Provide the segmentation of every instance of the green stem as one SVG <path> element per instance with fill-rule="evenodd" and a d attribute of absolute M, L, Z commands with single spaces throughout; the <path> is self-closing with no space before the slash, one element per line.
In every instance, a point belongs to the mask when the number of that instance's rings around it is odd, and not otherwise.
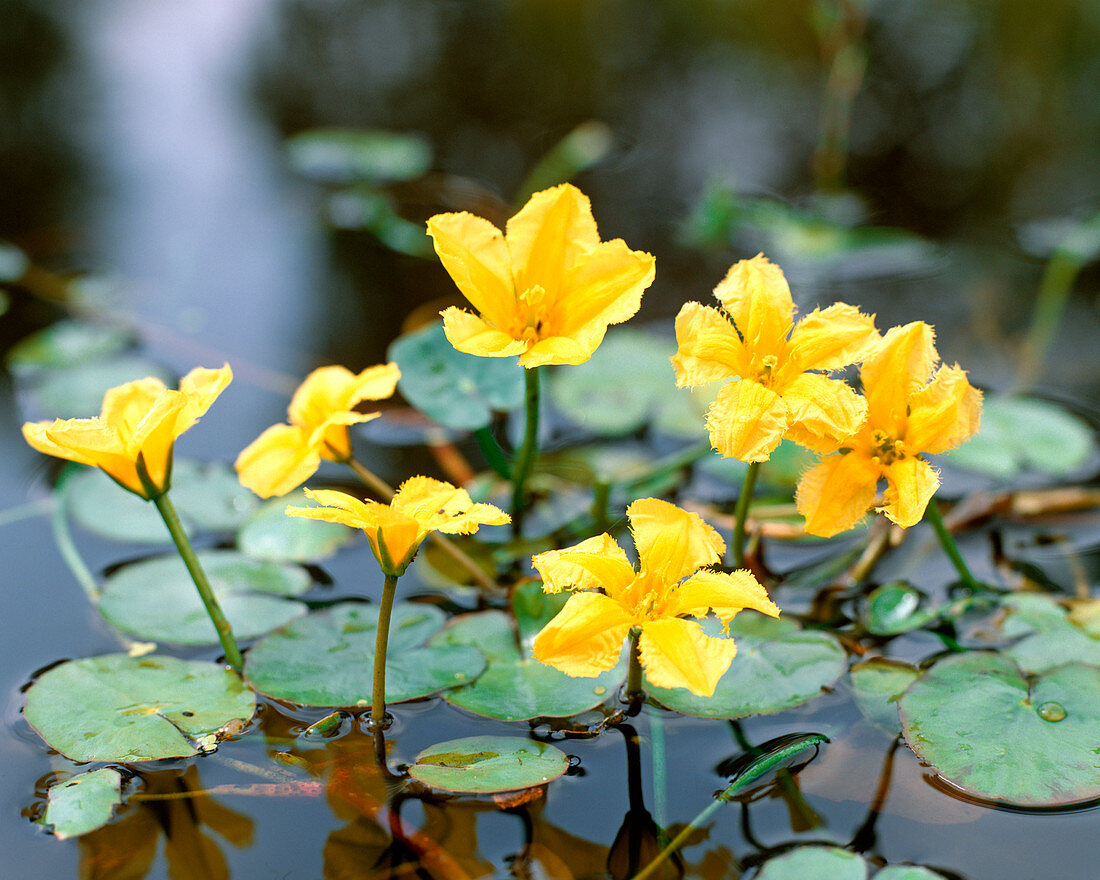
<path fill-rule="evenodd" d="M 639 705 L 644 696 L 642 681 L 642 668 L 639 642 L 641 631 L 641 627 L 633 627 L 630 631 L 629 654 L 629 668 L 625 695 L 625 699 L 635 706 Z"/>
<path fill-rule="evenodd" d="M 475 436 L 482 453 L 486 461 L 495 472 L 503 478 L 508 480 L 512 479 L 511 468 L 506 456 L 489 428 L 484 426 L 475 430 Z"/>
<path fill-rule="evenodd" d="M 67 490 L 60 486 L 54 493 L 54 502 L 51 514 L 51 524 L 55 542 L 64 561 L 85 593 L 90 602 L 94 605 L 98 603 L 101 594 L 94 576 L 77 549 L 69 526 L 67 512 Z"/>
<path fill-rule="evenodd" d="M 607 532 L 611 529 L 608 515 L 608 503 L 611 489 L 611 485 L 607 480 L 597 479 L 593 486 L 593 501 L 589 511 L 595 526 L 596 530 L 600 532 Z"/>
<path fill-rule="evenodd" d="M 377 731 L 385 726 L 385 677 L 390 621 L 398 577 L 394 575 L 386 575 L 379 613 L 377 629 L 374 666 L 371 720 Z"/>
<path fill-rule="evenodd" d="M 735 569 L 745 568 L 745 548 L 746 522 L 760 467 L 760 462 L 750 462 L 746 471 L 735 511 L 735 522 L 732 536 L 731 547 Z"/>
<path fill-rule="evenodd" d="M 978 591 L 980 587 L 968 568 L 961 554 L 953 537 L 944 523 L 936 499 L 932 497 L 926 509 L 925 518 L 932 526 L 945 552 L 954 566 L 964 586 L 971 591 Z"/>
<path fill-rule="evenodd" d="M 152 499 L 161 515 L 178 550 L 190 574 L 207 612 L 216 630 L 228 664 L 239 673 L 243 667 L 243 658 L 233 635 L 232 630 L 219 605 L 208 580 L 187 537 L 177 514 L 166 493 L 162 493 Z"/>
<path fill-rule="evenodd" d="M 539 367 L 525 369 L 526 391 L 525 401 L 526 409 L 526 423 L 524 441 L 515 462 L 513 473 L 512 525 L 513 537 L 519 537 L 522 533 L 522 524 L 527 505 L 525 493 L 525 485 L 533 464 L 536 453 L 539 418 Z"/>

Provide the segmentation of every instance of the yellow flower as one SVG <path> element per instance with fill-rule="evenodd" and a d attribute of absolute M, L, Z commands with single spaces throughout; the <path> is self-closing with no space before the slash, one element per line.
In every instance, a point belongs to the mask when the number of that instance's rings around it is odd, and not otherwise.
<path fill-rule="evenodd" d="M 795 495 L 799 511 L 806 519 L 807 532 L 827 537 L 849 528 L 873 505 L 878 480 L 885 479 L 887 484 L 882 510 L 890 520 L 906 528 L 919 522 L 939 483 L 938 474 L 920 455 L 947 452 L 978 431 L 980 420 L 982 394 L 970 385 L 963 369 L 943 365 L 932 375 L 939 358 L 934 346 L 933 329 L 922 321 L 891 329 L 884 337 L 880 348 L 865 361 L 860 372 L 869 413 L 861 428 L 842 442 L 841 454 L 826 457 L 803 475 Z"/>
<path fill-rule="evenodd" d="M 169 489 L 174 441 L 203 415 L 232 379 L 232 371 L 227 363 L 220 369 L 195 368 L 181 380 L 179 390 L 168 389 L 159 379 L 149 377 L 112 388 L 105 394 L 100 416 L 86 419 L 56 420 L 52 422 L 24 423 L 23 436 L 31 446 L 44 453 L 83 464 L 99 467 L 125 488 L 147 499 L 157 497 Z M 145 473 L 145 482 L 139 475 L 139 461 Z"/>
<path fill-rule="evenodd" d="M 698 516 L 656 498 L 637 500 L 626 510 L 640 561 L 637 572 L 610 534 L 599 535 L 568 549 L 537 554 L 531 562 L 543 577 L 545 591 L 576 590 L 561 611 L 542 630 L 534 640 L 535 658 L 572 676 L 594 676 L 616 665 L 624 640 L 633 627 L 640 627 L 640 657 L 650 683 L 660 687 L 685 687 L 697 695 L 710 696 L 737 651 L 733 640 L 706 636 L 698 624 L 681 617 L 703 618 L 712 610 L 726 627 L 738 611 L 749 607 L 775 617 L 780 612 L 754 577 L 745 569 L 727 574 L 703 568 L 719 563 L 725 548 L 722 538 Z"/>
<path fill-rule="evenodd" d="M 286 514 L 343 524 L 364 530 L 373 552 L 385 574 L 397 577 L 404 573 L 428 533 L 434 530 L 449 534 L 472 534 L 482 525 L 501 525 L 510 522 L 509 516 L 493 505 L 473 502 L 467 492 L 448 483 L 422 476 L 416 476 L 404 481 L 388 505 L 373 501 L 364 502 L 344 493 L 332 490 L 306 491 L 308 497 L 324 506 L 307 508 L 289 507 Z"/>
<path fill-rule="evenodd" d="M 322 458 L 345 462 L 352 456 L 347 426 L 376 418 L 380 414 L 355 412 L 353 407 L 365 400 L 381 400 L 393 394 L 401 372 L 395 363 L 369 367 L 357 375 L 342 366 L 322 367 L 312 372 L 294 394 L 288 410 L 290 424 L 275 425 L 266 430 L 238 456 L 235 465 L 241 483 L 262 497 L 287 494 L 317 472 Z"/>
<path fill-rule="evenodd" d="M 505 235 L 487 220 L 468 213 L 437 214 L 428 220 L 428 230 L 441 261 L 461 292 L 480 314 L 475 315 L 453 306 L 442 313 L 447 337 L 457 350 L 480 356 L 519 356 L 521 365 L 531 368 L 546 364 L 578 364 L 587 361 L 599 345 L 609 325 L 626 321 L 638 311 L 642 293 L 654 279 L 654 258 L 646 253 L 629 250 L 621 239 L 601 243 L 588 199 L 572 185 L 564 184 L 535 194 L 508 223 Z"/>
<path fill-rule="evenodd" d="M 813 311 L 793 327 L 794 305 L 783 272 L 762 255 L 736 263 L 713 291 L 723 310 L 692 302 L 684 305 L 676 319 L 678 350 L 673 359 L 678 387 L 692 387 L 717 380 L 734 379 L 720 390 L 708 414 L 707 424 L 712 444 L 722 455 L 750 462 L 765 461 L 785 436 L 820 453 L 835 451 L 838 439 L 858 429 L 867 408 L 862 399 L 843 382 L 812 371 L 834 371 L 861 359 L 879 340 L 872 318 L 843 302 Z"/>

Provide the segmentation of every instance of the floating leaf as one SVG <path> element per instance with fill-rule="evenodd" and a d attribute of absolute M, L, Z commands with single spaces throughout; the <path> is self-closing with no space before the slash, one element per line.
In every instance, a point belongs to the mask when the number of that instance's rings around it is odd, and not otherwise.
<path fill-rule="evenodd" d="M 905 690 L 920 674 L 917 669 L 907 664 L 880 657 L 876 657 L 864 662 L 853 665 L 850 671 L 851 685 L 856 703 L 863 715 L 878 727 L 895 736 L 901 732 L 897 706 L 897 701 Z"/>
<path fill-rule="evenodd" d="M 874 880 L 943 880 L 943 875 L 921 866 L 903 865 L 885 867 L 874 875 Z"/>
<path fill-rule="evenodd" d="M 866 862 L 858 855 L 836 847 L 803 846 L 766 861 L 757 876 L 757 880 L 827 880 L 865 880 L 869 876 Z"/>
<path fill-rule="evenodd" d="M 59 321 L 20 340 L 8 353 L 7 362 L 10 369 L 24 375 L 41 369 L 74 367 L 121 352 L 134 343 L 133 334 L 128 330 L 115 325 L 70 319 Z"/>
<path fill-rule="evenodd" d="M 372 695 L 375 644 L 379 606 L 348 602 L 342 603 L 292 622 L 254 645 L 247 654 L 246 675 L 255 689 L 274 698 L 318 707 L 352 707 L 369 704 Z M 386 702 L 391 703 L 419 698 L 472 680 L 485 669 L 485 658 L 478 649 L 464 645 L 422 647 L 425 641 L 442 626 L 446 615 L 432 605 L 397 602 L 392 609 L 386 669 Z"/>
<path fill-rule="evenodd" d="M 632 433 L 642 427 L 656 411 L 659 400 L 676 394 L 674 370 L 669 359 L 676 349 L 675 340 L 646 331 L 630 328 L 621 328 L 609 332 L 591 359 L 583 364 L 553 373 L 548 384 L 548 396 L 555 407 L 565 418 L 601 436 L 621 436 Z"/>
<path fill-rule="evenodd" d="M 950 783 L 979 797 L 1033 807 L 1063 805 L 1100 797 L 1100 775 L 1097 771 L 1097 732 L 1100 728 L 1100 668 L 1074 663 L 1028 678 L 1006 657 L 988 652 L 974 652 L 942 659 L 904 692 L 898 705 L 905 738 L 912 749 Z"/>
<path fill-rule="evenodd" d="M 364 184 L 333 193 L 327 202 L 326 211 L 328 222 L 336 228 L 367 231 L 392 250 L 412 256 L 430 259 L 434 254 L 431 240 L 425 233 L 423 223 L 414 223 L 401 217 L 397 212 L 389 195 L 369 185 Z"/>
<path fill-rule="evenodd" d="M 155 506 L 135 494 L 124 489 L 99 469 L 89 469 L 78 474 L 65 483 L 67 512 L 86 530 L 113 540 L 134 543 L 160 543 L 170 541 L 170 536 Z M 204 465 L 194 461 L 177 459 L 173 465 L 171 493 L 172 500 L 187 533 L 203 530 L 219 531 L 237 528 L 258 505 L 258 498 L 240 484 L 232 470 L 222 463 Z"/>
<path fill-rule="evenodd" d="M 582 123 L 571 131 L 548 151 L 544 155 L 517 190 L 514 201 L 517 206 L 522 206 L 534 193 L 571 180 L 578 174 L 602 160 L 610 150 L 613 142 L 611 130 L 607 124 L 593 119 Z"/>
<path fill-rule="evenodd" d="M 1001 625 L 1001 631 L 1006 637 L 1019 639 L 1003 652 L 1015 661 L 1027 673 L 1044 672 L 1066 663 L 1075 662 L 1100 666 L 1100 636 L 1088 633 L 1070 619 L 1069 612 L 1050 597 L 1036 594 L 1017 594 L 1005 597 L 1004 603 L 1010 610 Z"/>
<path fill-rule="evenodd" d="M 884 584 L 874 589 L 866 598 L 861 611 L 861 620 L 869 632 L 875 635 L 894 635 L 922 627 L 938 617 L 938 611 L 920 607 L 925 597 L 912 586 L 904 582 L 899 581 Z"/>
<path fill-rule="evenodd" d="M 175 380 L 163 366 L 146 359 L 133 356 L 121 356 L 49 370 L 27 391 L 27 408 L 41 418 L 87 418 L 99 415 L 104 395 L 110 389 L 121 384 L 151 376 L 170 384 Z"/>
<path fill-rule="evenodd" d="M 304 131 L 288 139 L 286 147 L 290 163 L 296 172 L 323 183 L 389 182 L 410 180 L 420 177 L 431 168 L 432 150 L 422 137 L 380 130 L 327 128 Z"/>
<path fill-rule="evenodd" d="M 539 584 L 531 582 L 515 588 L 512 601 L 514 618 L 500 611 L 486 611 L 459 616 L 431 640 L 432 645 L 472 645 L 481 650 L 488 662 L 485 672 L 470 684 L 447 692 L 443 696 L 448 702 L 477 714 L 508 721 L 518 721 L 542 716 L 568 717 L 591 709 L 613 696 L 627 674 L 625 662 L 599 676 L 587 678 L 571 677 L 534 659 L 531 650 L 534 637 L 565 603 L 566 594 L 552 596 L 543 592 Z"/>
<path fill-rule="evenodd" d="M 23 278 L 30 264 L 29 259 L 23 251 L 11 243 L 4 241 L 0 241 L 0 283 L 8 283 L 17 282 Z"/>
<path fill-rule="evenodd" d="M 568 768 L 568 757 L 554 746 L 519 737 L 491 736 L 475 736 L 438 743 L 421 752 L 408 770 L 410 776 L 425 785 L 448 791 L 479 794 L 518 790 L 543 785 L 561 776 Z"/>
<path fill-rule="evenodd" d="M 143 639 L 184 644 L 216 644 L 219 639 L 183 561 L 174 553 L 127 565 L 107 577 L 98 607 L 105 618 L 119 629 Z M 308 573 L 298 567 L 251 559 L 233 550 L 210 550 L 199 553 L 198 557 L 221 607 L 238 639 L 253 638 L 264 634 L 307 612 L 305 604 L 286 598 L 304 593 L 312 583 Z"/>
<path fill-rule="evenodd" d="M 288 516 L 285 511 L 288 506 L 312 506 L 303 491 L 299 490 L 275 499 L 260 506 L 237 535 L 237 545 L 244 554 L 257 559 L 279 562 L 313 562 L 330 556 L 355 537 L 356 531 L 341 524 Z"/>
<path fill-rule="evenodd" d="M 665 689 L 647 685 L 647 691 L 665 706 L 681 713 L 711 718 L 738 718 L 750 715 L 771 713 L 796 706 L 820 694 L 822 689 L 830 687 L 844 671 L 846 655 L 836 638 L 825 632 L 800 629 L 797 623 L 787 619 L 774 619 L 749 611 L 743 611 L 730 623 L 730 633 L 737 645 L 737 653 L 729 668 L 719 681 L 712 697 L 699 697 L 684 688 Z M 703 626 L 712 636 L 721 632 L 718 622 L 710 619 Z"/>
<path fill-rule="evenodd" d="M 474 430 L 489 425 L 494 411 L 510 411 L 523 405 L 525 393 L 524 370 L 515 358 L 490 358 L 478 357 L 457 351 L 446 338 L 442 323 L 437 322 L 421 330 L 401 336 L 390 345 L 386 356 L 402 368 L 398 388 L 412 405 L 441 425 L 455 429 Z"/>
<path fill-rule="evenodd" d="M 122 775 L 114 768 L 103 768 L 79 774 L 62 783 L 51 786 L 48 792 L 48 805 L 40 824 L 53 826 L 54 832 L 59 839 L 82 835 L 105 825 L 111 818 L 114 808 L 123 802 L 121 790 Z"/>
<path fill-rule="evenodd" d="M 121 653 L 66 662 L 42 674 L 27 692 L 24 713 L 27 720 L 50 746 L 75 762 L 100 761 L 134 762 L 195 755 L 213 748 L 223 731 L 238 732 L 254 714 L 255 698 L 237 675 L 216 664 L 157 656 L 133 658 Z"/>
<path fill-rule="evenodd" d="M 1002 480 L 1010 480 L 1029 468 L 1051 477 L 1064 477 L 1076 471 L 1096 454 L 1097 448 L 1092 429 L 1082 419 L 1053 403 L 1031 398 L 999 396 L 987 398 L 984 404 L 980 432 L 944 457 L 954 467 L 983 474 Z"/>

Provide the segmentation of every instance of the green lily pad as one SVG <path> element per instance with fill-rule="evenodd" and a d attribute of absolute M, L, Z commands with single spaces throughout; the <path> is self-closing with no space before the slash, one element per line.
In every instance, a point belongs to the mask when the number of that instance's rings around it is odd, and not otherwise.
<path fill-rule="evenodd" d="M 944 457 L 954 467 L 987 475 L 1000 480 L 1010 480 L 1026 470 L 1033 470 L 1050 477 L 1064 477 L 1075 472 L 1096 454 L 1097 446 L 1093 431 L 1086 422 L 1054 403 L 1030 398 L 1004 396 L 987 398 L 984 402 L 980 432 Z"/>
<path fill-rule="evenodd" d="M 897 701 L 905 690 L 920 674 L 918 670 L 910 665 L 880 657 L 876 657 L 864 662 L 853 665 L 850 671 L 850 683 L 856 703 L 863 715 L 878 727 L 895 736 L 901 732 L 900 721 L 898 716 Z"/>
<path fill-rule="evenodd" d="M 1002 634 L 1009 638 L 1019 638 L 1002 653 L 1012 658 L 1026 673 L 1045 672 L 1066 663 L 1075 662 L 1100 666 L 1100 636 L 1088 633 L 1070 619 L 1069 612 L 1050 597 L 1036 594 L 1016 594 L 1005 598 L 1004 603 L 1010 610 L 1001 624 Z"/>
<path fill-rule="evenodd" d="M 370 703 L 373 687 L 374 655 L 379 606 L 348 602 L 337 605 L 292 622 L 259 642 L 248 651 L 246 674 L 254 689 L 277 699 L 319 707 L 353 707 Z M 425 604 L 397 602 L 392 609 L 386 668 L 386 702 L 391 703 L 415 699 L 474 680 L 485 668 L 485 658 L 478 649 L 465 645 L 423 647 L 425 641 L 444 625 L 445 615 L 439 609 Z"/>
<path fill-rule="evenodd" d="M 119 326 L 71 319 L 59 321 L 20 340 L 7 354 L 8 367 L 17 373 L 25 374 L 44 369 L 74 367 L 119 353 L 134 343 L 134 337 L 130 331 Z"/>
<path fill-rule="evenodd" d="M 827 880 L 866 880 L 868 873 L 867 863 L 858 855 L 836 847 L 803 846 L 766 861 L 757 876 L 757 880 Z"/>
<path fill-rule="evenodd" d="M 25 274 L 30 264 L 29 259 L 23 251 L 11 243 L 4 241 L 0 241 L 0 283 L 18 282 Z"/>
<path fill-rule="evenodd" d="M 57 837 L 61 839 L 82 835 L 105 825 L 111 818 L 114 808 L 123 802 L 121 787 L 122 778 L 120 773 L 112 768 L 103 768 L 74 776 L 62 783 L 51 786 L 48 792 L 48 804 L 40 824 L 52 826 Z"/>
<path fill-rule="evenodd" d="M 820 694 L 822 690 L 832 686 L 844 671 L 846 655 L 836 638 L 825 632 L 801 629 L 797 623 L 787 619 L 775 619 L 750 611 L 743 611 L 731 622 L 729 630 L 737 645 L 738 651 L 729 668 L 719 681 L 712 697 L 699 697 L 684 688 L 665 689 L 647 685 L 647 692 L 668 708 L 685 714 L 711 718 L 739 718 L 751 715 L 772 713 L 799 705 Z M 720 623 L 709 619 L 703 626 L 712 636 L 720 633 Z"/>
<path fill-rule="evenodd" d="M 87 469 L 65 483 L 67 512 L 85 529 L 108 539 L 133 543 L 164 543 L 171 539 L 155 505 L 124 489 L 99 469 Z M 234 472 L 222 463 L 201 464 L 193 461 L 176 459 L 172 471 L 171 499 L 187 532 L 232 530 L 238 528 L 259 503 L 255 495 L 241 486 Z"/>
<path fill-rule="evenodd" d="M 173 554 L 142 561 L 123 567 L 107 578 L 99 603 L 99 610 L 114 626 L 139 638 L 183 644 L 215 644 L 220 640 L 181 557 Z M 309 574 L 299 567 L 255 560 L 231 550 L 210 550 L 199 553 L 198 557 L 225 615 L 238 639 L 253 638 L 264 634 L 307 612 L 304 604 L 289 598 L 305 592 L 311 585 Z"/>
<path fill-rule="evenodd" d="M 873 590 L 866 598 L 861 609 L 860 619 L 869 632 L 875 635 L 895 635 L 922 627 L 937 619 L 938 611 L 920 607 L 925 598 L 920 592 L 907 583 L 899 581 L 883 584 Z"/>
<path fill-rule="evenodd" d="M 415 407 L 441 425 L 462 430 L 475 430 L 489 424 L 494 411 L 510 411 L 523 405 L 525 394 L 524 370 L 515 358 L 490 358 L 478 357 L 457 351 L 446 338 L 442 324 L 438 322 L 415 332 L 401 336 L 390 345 L 386 357 L 402 369 L 398 386 L 403 396 Z"/>
<path fill-rule="evenodd" d="M 358 230 L 369 232 L 385 246 L 400 253 L 423 258 L 432 258 L 434 254 L 431 239 L 425 235 L 423 223 L 415 223 L 405 219 L 399 215 L 389 194 L 369 184 L 361 184 L 331 194 L 326 204 L 326 218 L 332 226 L 339 229 Z"/>
<path fill-rule="evenodd" d="M 99 415 L 105 393 L 113 387 L 150 376 L 158 378 L 167 384 L 175 382 L 173 376 L 161 365 L 146 359 L 134 356 L 121 356 L 49 370 L 26 392 L 27 408 L 41 418 L 86 418 Z"/>
<path fill-rule="evenodd" d="M 24 716 L 50 746 L 75 762 L 105 761 L 132 762 L 191 756 L 213 749 L 221 736 L 238 733 L 254 714 L 255 698 L 237 675 L 216 664 L 157 656 L 134 658 L 121 653 L 66 662 L 42 674 L 26 693 Z"/>
<path fill-rule="evenodd" d="M 943 875 L 921 866 L 905 865 L 896 865 L 884 868 L 874 875 L 874 880 L 943 880 Z"/>
<path fill-rule="evenodd" d="M 1100 737 L 1100 668 L 1073 663 L 1027 678 L 1009 658 L 984 651 L 944 658 L 909 687 L 898 703 L 904 735 L 911 748 L 950 783 L 981 798 L 1034 807 L 1063 805 L 1100 797 Z"/>
<path fill-rule="evenodd" d="M 433 637 L 430 645 L 471 645 L 480 649 L 489 663 L 485 671 L 472 683 L 446 692 L 443 696 L 446 701 L 477 714 L 507 721 L 517 721 L 540 717 L 568 717 L 591 709 L 612 697 L 626 675 L 626 661 L 599 676 L 586 678 L 571 677 L 534 659 L 532 655 L 532 644 L 535 636 L 563 605 L 567 595 L 546 595 L 535 582 L 517 586 L 512 599 L 514 617 L 497 610 L 462 615 Z"/>
<path fill-rule="evenodd" d="M 430 787 L 454 792 L 483 794 L 524 789 L 543 785 L 561 776 L 568 768 L 568 757 L 554 746 L 520 737 L 492 736 L 475 736 L 438 743 L 420 753 L 408 771 L 411 777 Z"/>
<path fill-rule="evenodd" d="M 591 359 L 583 364 L 554 372 L 548 384 L 548 396 L 553 405 L 565 418 L 600 436 L 621 436 L 632 433 L 647 423 L 657 410 L 658 402 L 678 393 L 675 387 L 675 375 L 670 360 L 676 349 L 675 339 L 633 328 L 621 328 L 609 332 Z"/>
<path fill-rule="evenodd" d="M 286 149 L 291 166 L 298 173 L 322 183 L 390 182 L 410 180 L 420 177 L 432 167 L 432 149 L 422 137 L 380 130 L 327 128 L 304 131 L 288 139 Z"/>
<path fill-rule="evenodd" d="M 282 497 L 273 499 L 261 505 L 249 519 L 237 535 L 237 545 L 241 552 L 256 559 L 278 562 L 313 562 L 329 557 L 355 537 L 357 531 L 338 523 L 331 523 L 285 515 L 288 506 L 313 506 L 302 490 L 298 490 Z"/>

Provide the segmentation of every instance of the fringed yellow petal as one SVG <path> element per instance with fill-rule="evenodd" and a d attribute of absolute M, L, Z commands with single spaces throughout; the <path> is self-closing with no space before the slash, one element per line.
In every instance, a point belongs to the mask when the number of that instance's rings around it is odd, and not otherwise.
<path fill-rule="evenodd" d="M 702 632 L 698 624 L 683 619 L 668 618 L 644 622 L 639 643 L 642 661 L 648 681 L 659 688 L 685 687 L 695 695 L 707 697 L 712 696 L 718 681 L 726 671 L 736 653 L 736 647 L 732 639 L 709 637 Z"/>
<path fill-rule="evenodd" d="M 300 485 L 312 476 L 320 465 L 320 457 L 316 447 L 311 445 L 305 429 L 295 426 L 279 424 L 268 428 L 238 455 L 235 466 L 241 484 L 263 498 L 284 495 Z"/>
<path fill-rule="evenodd" d="M 464 212 L 435 215 L 428 220 L 427 229 L 442 263 L 460 291 L 477 311 L 496 327 L 505 328 L 515 310 L 516 298 L 512 275 L 512 258 L 503 234 L 487 220 Z"/>
<path fill-rule="evenodd" d="M 797 510 L 806 520 L 806 531 L 811 534 L 828 537 L 851 528 L 866 512 L 873 502 L 880 471 L 868 458 L 856 452 L 827 456 L 803 475 L 799 482 L 796 493 Z"/>
<path fill-rule="evenodd" d="M 123 437 L 132 436 L 137 430 L 139 424 L 152 407 L 169 390 L 158 378 L 148 377 L 109 389 L 105 394 L 101 411 L 101 417 L 104 423 L 115 429 Z"/>
<path fill-rule="evenodd" d="M 176 438 L 190 428 L 203 415 L 207 412 L 212 404 L 232 381 L 232 371 L 227 363 L 221 369 L 194 368 L 180 381 L 179 392 L 184 400 L 176 418 L 174 431 Z"/>
<path fill-rule="evenodd" d="M 626 511 L 640 560 L 640 570 L 672 584 L 700 568 L 719 562 L 726 548 L 722 537 L 698 515 L 656 498 L 635 500 Z"/>
<path fill-rule="evenodd" d="M 673 616 L 705 617 L 709 610 L 713 610 L 717 617 L 727 626 L 736 613 L 746 608 L 751 608 L 773 617 L 779 617 L 780 610 L 769 598 L 765 589 L 748 570 L 738 570 L 728 574 L 714 571 L 698 571 L 678 586 L 673 595 L 673 602 L 667 613 Z"/>
<path fill-rule="evenodd" d="M 566 274 L 579 258 L 596 248 L 600 241 L 588 198 L 571 184 L 563 184 L 534 194 L 520 211 L 508 221 L 506 231 L 507 245 L 510 255 L 515 292 L 520 293 L 535 286 L 541 286 L 553 301 L 566 293 Z"/>
<path fill-rule="evenodd" d="M 579 256 L 567 269 L 562 294 L 549 310 L 548 316 L 556 335 L 573 336 L 593 324 L 603 327 L 628 320 L 638 312 L 643 292 L 652 283 L 655 273 L 655 258 L 647 253 L 630 250 L 621 239 L 595 245 L 591 251 Z"/>
<path fill-rule="evenodd" d="M 527 350 L 528 342 L 515 339 L 507 333 L 493 327 L 477 316 L 456 307 L 449 307 L 442 312 L 445 336 L 456 350 L 472 355 L 490 357 L 506 357 L 521 354 Z"/>
<path fill-rule="evenodd" d="M 491 504 L 474 503 L 467 492 L 448 483 L 423 476 L 414 476 L 401 484 L 390 503 L 393 510 L 419 523 L 423 531 L 441 531 L 453 534 L 468 534 L 476 531 L 479 525 L 499 525 L 511 521 L 505 513 Z"/>
<path fill-rule="evenodd" d="M 365 369 L 355 376 L 350 388 L 348 401 L 349 406 L 353 406 L 365 400 L 381 400 L 392 396 L 395 392 L 397 383 L 400 378 L 400 367 L 395 363 L 387 363 L 372 366 Z"/>
<path fill-rule="evenodd" d="M 782 399 L 788 405 L 790 424 L 786 433 L 788 437 L 816 452 L 825 453 L 836 451 L 848 437 L 859 430 L 866 416 L 867 408 L 866 401 L 844 382 L 813 373 L 803 373 L 783 391 Z"/>
<path fill-rule="evenodd" d="M 878 348 L 864 360 L 860 373 L 869 412 L 869 423 L 893 436 L 898 436 L 904 433 L 910 396 L 923 388 L 928 381 L 938 357 L 934 345 L 933 328 L 920 321 L 888 330 Z"/>
<path fill-rule="evenodd" d="M 742 341 L 729 321 L 716 309 L 694 302 L 684 303 L 677 316 L 675 326 L 678 349 L 672 360 L 676 375 L 678 387 L 693 387 L 718 380 L 729 379 L 745 374 L 750 370 Z"/>
<path fill-rule="evenodd" d="M 783 348 L 793 320 L 794 308 L 790 291 L 782 270 L 761 254 L 753 258 L 736 263 L 714 290 L 714 295 L 731 316 L 746 345 L 751 349 L 756 349 L 761 355 L 778 354 Z"/>
<path fill-rule="evenodd" d="M 979 430 L 983 395 L 969 384 L 965 372 L 957 366 L 942 367 L 928 386 L 914 394 L 910 400 L 910 412 L 905 440 L 906 447 L 915 453 L 940 453 L 954 448 Z"/>
<path fill-rule="evenodd" d="M 590 590 L 603 589 L 609 596 L 615 596 L 627 587 L 634 578 L 634 570 L 624 551 L 609 534 L 602 534 L 581 542 L 570 548 L 548 551 L 535 555 L 532 559 L 532 565 L 540 574 L 543 580 L 543 590 L 548 593 L 557 593 L 564 589 L 573 590 Z"/>
<path fill-rule="evenodd" d="M 587 332 L 574 338 L 562 336 L 553 336 L 541 339 L 520 356 L 519 363 L 527 369 L 545 365 L 577 365 L 589 360 L 602 341 L 606 327 L 600 326 L 593 332 Z"/>
<path fill-rule="evenodd" d="M 136 462 L 140 454 L 150 482 L 162 491 L 167 489 L 174 441 L 178 435 L 177 424 L 181 421 L 189 426 L 195 419 L 188 419 L 183 413 L 188 404 L 182 393 L 168 390 L 156 401 L 139 423 L 135 432 L 125 439 L 129 458 Z"/>
<path fill-rule="evenodd" d="M 147 497 L 136 470 L 136 456 L 131 458 L 128 450 L 116 431 L 98 419 L 57 420 L 53 422 L 28 423 L 23 426 L 24 437 L 32 447 L 43 453 L 83 464 L 99 467 L 127 489 L 143 497 Z"/>
<path fill-rule="evenodd" d="M 890 464 L 884 469 L 887 485 L 882 510 L 890 520 L 904 527 L 910 527 L 917 524 L 923 518 L 926 507 L 939 485 L 938 473 L 926 462 L 916 457 L 909 457 Z"/>
<path fill-rule="evenodd" d="M 881 339 L 874 326 L 874 317 L 863 314 L 856 308 L 844 303 L 836 303 L 824 309 L 817 309 L 801 319 L 791 332 L 788 356 L 797 371 L 816 370 L 828 371 L 837 370 L 859 361 L 873 350 Z"/>
<path fill-rule="evenodd" d="M 748 462 L 763 461 L 768 459 L 781 440 L 789 425 L 789 408 L 775 392 L 754 381 L 740 380 L 727 384 L 721 389 L 708 413 L 707 424 L 712 446 L 723 455 Z"/>
<path fill-rule="evenodd" d="M 571 595 L 563 608 L 536 636 L 533 643 L 533 654 L 538 661 L 554 667 L 571 676 L 590 677 L 611 669 L 618 661 L 624 641 L 633 623 L 631 616 L 615 601 L 599 593 L 583 592 Z"/>

